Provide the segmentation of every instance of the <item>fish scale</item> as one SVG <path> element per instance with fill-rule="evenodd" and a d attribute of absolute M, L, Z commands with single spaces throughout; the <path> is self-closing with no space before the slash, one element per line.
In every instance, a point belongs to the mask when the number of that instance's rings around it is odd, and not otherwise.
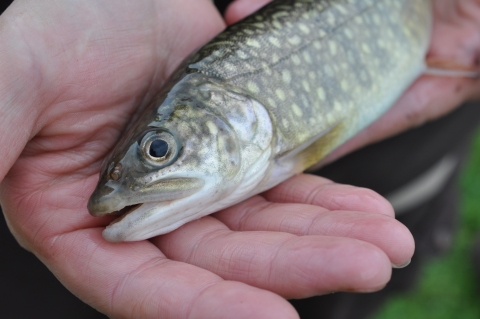
<path fill-rule="evenodd" d="M 402 93 L 406 86 L 424 70 L 424 57 L 430 33 L 430 1 L 392 1 L 276 1 L 240 23 L 231 27 L 197 53 L 189 66 L 207 75 L 212 75 L 232 85 L 243 88 L 262 103 L 269 111 L 277 124 L 278 133 L 282 144 L 278 152 L 294 148 L 311 136 L 318 134 L 334 123 L 350 121 L 345 127 L 352 128 L 345 138 L 358 130 L 359 124 L 352 122 L 359 121 L 362 127 L 371 121 L 372 113 L 378 114 L 378 109 L 384 110 Z"/>
<path fill-rule="evenodd" d="M 103 165 L 98 184 L 89 201 L 88 208 L 92 215 L 101 216 L 135 205 L 105 229 L 102 235 L 109 241 L 127 241 L 144 239 L 169 232 L 188 222 L 232 205 L 269 188 L 306 169 L 381 115 L 425 69 L 424 60 L 429 41 L 431 22 L 430 0 L 339 0 L 323 1 L 301 0 L 277 0 L 246 19 L 228 28 L 182 63 L 144 112 L 123 136 Z M 164 148 L 152 150 L 155 141 Z"/>

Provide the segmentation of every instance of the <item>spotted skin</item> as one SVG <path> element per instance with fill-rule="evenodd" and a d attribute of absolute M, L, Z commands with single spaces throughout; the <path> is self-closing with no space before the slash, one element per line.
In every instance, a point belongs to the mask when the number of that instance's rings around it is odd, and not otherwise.
<path fill-rule="evenodd" d="M 309 167 L 382 114 L 424 69 L 424 59 L 430 36 L 431 10 L 429 0 L 277 0 L 241 22 L 231 26 L 185 61 L 177 70 L 151 104 L 125 134 L 104 163 L 97 187 L 89 201 L 88 208 L 92 215 L 99 216 L 120 210 L 129 205 L 143 204 L 127 213 L 106 228 L 102 235 L 109 241 L 127 241 L 144 239 L 171 231 L 185 223 L 234 204 L 266 189 Z M 158 139 L 169 146 L 167 154 L 159 158 L 150 157 L 149 144 Z"/>
<path fill-rule="evenodd" d="M 204 74 L 216 77 L 232 85 L 243 88 L 262 103 L 269 111 L 276 124 L 280 141 L 279 152 L 292 149 L 339 121 L 345 122 L 345 139 L 375 118 L 396 100 L 403 90 L 424 68 L 424 56 L 430 33 L 430 1 L 397 0 L 381 1 L 347 1 L 276 1 L 240 23 L 232 26 L 201 50 L 194 58 L 190 66 Z"/>

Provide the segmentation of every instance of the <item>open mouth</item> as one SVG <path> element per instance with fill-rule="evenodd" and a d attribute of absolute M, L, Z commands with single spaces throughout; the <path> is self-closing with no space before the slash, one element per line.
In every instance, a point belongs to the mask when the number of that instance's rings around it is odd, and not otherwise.
<path fill-rule="evenodd" d="M 111 225 L 121 221 L 124 218 L 130 213 L 134 211 L 144 204 L 135 204 L 137 205 L 132 205 L 126 206 L 120 210 L 110 213 L 109 215 L 115 216 L 119 216 L 119 217 L 113 220 L 109 225 Z"/>

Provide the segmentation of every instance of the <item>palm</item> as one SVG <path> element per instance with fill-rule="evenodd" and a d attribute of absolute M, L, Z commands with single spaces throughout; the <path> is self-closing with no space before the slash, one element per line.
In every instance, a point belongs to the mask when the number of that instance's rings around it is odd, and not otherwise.
<path fill-rule="evenodd" d="M 87 197 L 99 169 L 100 162 L 118 138 L 121 131 L 142 101 L 148 101 L 172 70 L 184 56 L 223 27 L 220 17 L 211 9 L 209 20 L 213 22 L 206 26 L 204 34 L 196 34 L 192 44 L 192 28 L 198 27 L 200 21 L 192 20 L 182 21 L 182 28 L 175 24 L 175 7 L 168 7 L 165 3 L 152 1 L 128 2 L 93 2 L 86 6 L 72 1 L 68 6 L 74 6 L 65 15 L 64 8 L 52 6 L 50 14 L 55 17 L 54 23 L 35 21 L 41 17 L 28 17 L 28 23 L 33 26 L 24 25 L 21 34 L 28 44 L 36 44 L 35 51 L 26 50 L 22 53 L 35 64 L 42 66 L 42 72 L 28 74 L 46 94 L 36 103 L 45 113 L 36 120 L 40 128 L 24 150 L 24 154 L 11 171 L 6 181 L 18 187 L 18 191 L 11 190 L 9 196 L 22 196 L 26 193 L 36 190 L 42 198 L 42 202 L 51 202 L 55 197 L 66 199 L 52 204 L 50 209 L 60 208 L 63 203 L 69 203 L 64 209 L 70 211 L 84 211 L 84 202 L 77 203 L 79 207 L 72 207 L 73 198 Z M 167 17 L 172 17 L 172 21 L 159 21 L 161 12 L 166 7 L 172 11 Z M 167 26 L 175 31 L 167 33 Z M 41 55 L 36 54 L 38 49 L 43 50 Z M 39 32 L 38 23 L 43 27 Z"/>
<path fill-rule="evenodd" d="M 138 106 L 147 102 L 183 57 L 222 29 L 223 23 L 209 1 L 92 1 L 87 4 L 73 1 L 35 3 L 36 9 L 24 11 L 25 2 L 17 1 L 1 19 L 21 27 L 1 32 L 12 43 L 24 39 L 15 53 L 23 58 L 16 67 L 28 80 L 36 95 L 29 98 L 36 107 L 28 135 L 32 137 L 0 186 L 2 204 L 13 233 L 22 245 L 36 254 L 66 286 L 84 300 L 112 316 L 146 318 L 162 315 L 173 318 L 195 316 L 211 318 L 229 316 L 266 317 L 264 308 L 272 318 L 289 318 L 295 315 L 287 303 L 269 290 L 286 297 L 301 297 L 337 290 L 374 290 L 385 284 L 390 274 L 390 261 L 400 265 L 410 258 L 413 246 L 408 231 L 392 219 L 392 208 L 377 195 L 369 191 L 333 184 L 321 179 L 305 176 L 295 178 L 267 193 L 218 214 L 184 226 L 179 230 L 151 241 L 119 244 L 106 243 L 101 237 L 101 231 L 110 218 L 93 218 L 86 212 L 86 202 L 96 183 L 100 162 L 113 145 Z M 42 10 L 47 10 L 51 20 L 42 19 Z"/>

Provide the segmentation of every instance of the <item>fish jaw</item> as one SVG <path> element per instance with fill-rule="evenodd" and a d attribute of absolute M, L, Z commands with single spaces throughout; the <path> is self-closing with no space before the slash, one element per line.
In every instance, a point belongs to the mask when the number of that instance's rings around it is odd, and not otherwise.
<path fill-rule="evenodd" d="M 204 215 L 198 208 L 206 203 L 216 199 L 215 192 L 207 191 L 214 188 L 207 185 L 203 189 L 187 197 L 175 200 L 159 202 L 145 203 L 130 211 L 112 222 L 102 233 L 103 237 L 110 242 L 118 242 L 143 240 L 158 235 L 164 234 L 169 232 L 192 220 L 198 219 Z"/>
<path fill-rule="evenodd" d="M 129 186 L 124 184 L 110 185 L 114 183 L 99 184 L 90 198 L 87 206 L 91 215 L 96 216 L 102 216 L 111 214 L 115 214 L 126 207 L 144 203 L 170 201 L 186 197 L 198 191 L 205 184 L 202 178 L 172 178 L 170 179 L 164 179 L 152 185 L 148 188 L 142 188 L 137 192 L 133 191 Z M 154 192 L 154 197 L 149 194 Z"/>
<path fill-rule="evenodd" d="M 201 190 L 187 197 L 175 200 L 155 203 L 145 203 L 112 222 L 102 233 L 103 237 L 110 242 L 139 241 L 170 232 L 189 222 L 200 218 L 240 202 L 264 190 L 270 179 L 270 171 L 272 167 L 272 149 L 268 147 L 262 151 L 251 165 L 242 167 L 242 173 L 237 175 L 234 180 L 227 181 L 220 175 L 205 177 L 205 183 Z M 290 176 L 285 176 L 276 182 L 277 183 Z"/>

